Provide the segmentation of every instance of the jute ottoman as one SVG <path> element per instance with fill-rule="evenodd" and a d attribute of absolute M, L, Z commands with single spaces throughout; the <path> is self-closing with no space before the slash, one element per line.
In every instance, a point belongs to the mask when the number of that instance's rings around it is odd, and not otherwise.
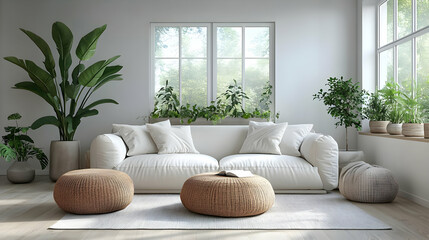
<path fill-rule="evenodd" d="M 381 203 L 390 202 L 394 200 L 398 192 L 399 187 L 393 176 L 392 172 L 390 170 L 377 166 L 373 166 L 362 161 L 350 163 L 342 169 L 339 182 L 339 189 L 342 195 L 348 199 L 353 201 L 369 203 Z"/>
<path fill-rule="evenodd" d="M 97 214 L 117 211 L 125 208 L 131 203 L 134 193 L 134 187 L 133 182 L 127 174 L 116 170 L 102 169 L 83 169 L 68 172 L 62 175 L 57 181 L 54 188 L 54 199 L 58 206 L 65 211 L 76 214 Z"/>
<path fill-rule="evenodd" d="M 180 196 L 183 205 L 192 212 L 201 214 L 225 217 L 242 217 L 262 214 L 270 209 L 274 203 L 275 199 L 275 195 L 272 187 L 268 180 L 259 176 L 246 177 L 240 178 L 224 176 L 219 176 L 214 173 L 206 173 L 194 176 L 188 179 L 184 184 L 181 191 Z"/>

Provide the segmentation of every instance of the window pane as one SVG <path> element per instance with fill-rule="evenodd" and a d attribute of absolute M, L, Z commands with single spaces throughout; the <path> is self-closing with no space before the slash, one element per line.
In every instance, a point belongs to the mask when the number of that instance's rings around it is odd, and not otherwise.
<path fill-rule="evenodd" d="M 245 91 L 249 98 L 245 103 L 245 107 L 246 111 L 252 111 L 259 106 L 259 100 L 261 95 L 263 91 L 263 88 L 269 80 L 269 59 L 245 59 Z"/>
<path fill-rule="evenodd" d="M 155 27 L 155 57 L 179 57 L 179 28 L 177 27 Z"/>
<path fill-rule="evenodd" d="M 398 29 L 397 27 L 398 34 L 398 38 L 404 37 L 405 36 L 411 33 L 412 29 L 412 0 L 398 0 Z"/>
<path fill-rule="evenodd" d="M 399 86 L 400 85 L 401 85 L 404 91 L 408 96 L 412 96 L 412 45 L 411 41 L 398 45 L 398 79 Z"/>
<path fill-rule="evenodd" d="M 429 118 L 429 33 L 425 33 L 427 34 L 421 36 L 417 38 L 417 82 L 416 95 L 419 99 L 423 107 L 424 112 L 427 114 L 427 118 Z"/>
<path fill-rule="evenodd" d="M 380 46 L 382 46 L 393 41 L 393 0 L 388 0 L 388 1 L 382 4 L 379 9 L 380 13 L 379 15 L 380 19 L 379 28 Z"/>
<path fill-rule="evenodd" d="M 179 60 L 177 59 L 156 59 L 155 62 L 155 92 L 157 92 L 161 87 L 165 85 L 166 80 L 168 80 L 170 86 L 173 86 L 174 90 L 178 93 L 179 89 Z"/>
<path fill-rule="evenodd" d="M 227 57 L 232 58 L 230 57 L 241 58 L 242 56 L 242 28 L 240 27 L 218 27 L 217 30 L 217 57 L 222 58 Z"/>
<path fill-rule="evenodd" d="M 183 27 L 182 30 L 182 57 L 194 57 L 205 58 L 207 55 L 207 27 Z"/>
<path fill-rule="evenodd" d="M 379 86 L 380 89 L 384 87 L 387 81 L 388 82 L 394 82 L 393 61 L 393 49 L 389 49 L 385 51 L 380 53 L 379 68 L 380 73 Z"/>
<path fill-rule="evenodd" d="M 245 56 L 248 57 L 269 57 L 269 28 L 267 27 L 246 27 L 245 30 Z"/>
<path fill-rule="evenodd" d="M 182 104 L 186 104 L 188 103 L 192 105 L 196 104 L 200 106 L 207 106 L 207 60 L 197 59 L 183 59 L 182 62 L 182 83 L 181 87 L 182 95 Z"/>
<path fill-rule="evenodd" d="M 429 0 L 417 0 L 417 29 L 420 29 L 429 25 Z"/>
<path fill-rule="evenodd" d="M 241 85 L 242 81 L 242 63 L 241 59 L 218 59 L 217 62 L 217 96 L 218 96 L 226 91 L 229 85 L 234 83 L 234 79 L 236 80 L 239 85 Z"/>

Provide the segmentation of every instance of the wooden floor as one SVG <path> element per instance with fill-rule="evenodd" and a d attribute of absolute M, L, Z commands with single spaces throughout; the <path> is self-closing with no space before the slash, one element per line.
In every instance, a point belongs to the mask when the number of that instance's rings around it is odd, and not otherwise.
<path fill-rule="evenodd" d="M 52 239 L 159 239 L 235 239 L 250 239 L 254 240 L 261 239 L 346 239 L 429 239 L 429 209 L 399 197 L 391 204 L 355 204 L 360 208 L 392 226 L 393 230 L 279 230 L 274 231 L 262 230 L 181 230 L 63 230 L 47 230 L 48 227 L 64 216 L 64 212 L 57 207 L 52 197 L 53 184 L 46 176 L 38 176 L 32 184 L 10 184 L 4 176 L 0 176 L 0 239 L 29 239 L 34 240 L 39 239 L 43 240 Z"/>

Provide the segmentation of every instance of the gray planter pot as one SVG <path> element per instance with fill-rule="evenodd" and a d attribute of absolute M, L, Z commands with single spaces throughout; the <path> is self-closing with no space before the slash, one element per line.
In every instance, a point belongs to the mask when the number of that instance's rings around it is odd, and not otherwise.
<path fill-rule="evenodd" d="M 260 122 L 265 122 L 269 121 L 267 119 L 257 118 L 251 118 L 247 119 L 241 118 L 226 118 L 221 120 L 215 124 L 212 124 L 214 123 L 203 118 L 199 118 L 195 120 L 197 121 L 191 123 L 190 125 L 248 125 L 250 120 L 251 121 Z M 174 125 L 189 125 L 186 119 L 184 119 L 184 123 L 180 123 L 180 119 L 178 118 L 150 118 L 149 121 L 151 123 L 155 123 L 163 121 L 169 119 L 171 124 Z"/>
<path fill-rule="evenodd" d="M 389 123 L 387 127 L 387 132 L 391 135 L 401 135 L 402 133 L 402 123 Z"/>
<path fill-rule="evenodd" d="M 7 173 L 7 179 L 12 183 L 28 183 L 33 181 L 35 177 L 35 170 L 25 161 L 16 161 L 8 168 Z"/>
<path fill-rule="evenodd" d="M 61 175 L 72 170 L 75 170 L 79 168 L 80 150 L 80 145 L 79 141 L 52 141 L 50 147 L 50 166 L 49 173 L 51 181 L 56 181 Z"/>
<path fill-rule="evenodd" d="M 370 132 L 373 133 L 387 133 L 387 126 L 389 123 L 389 121 L 371 121 L 369 122 Z"/>
<path fill-rule="evenodd" d="M 407 137 L 424 137 L 424 125 L 421 123 L 404 123 L 402 127 L 402 134 Z"/>

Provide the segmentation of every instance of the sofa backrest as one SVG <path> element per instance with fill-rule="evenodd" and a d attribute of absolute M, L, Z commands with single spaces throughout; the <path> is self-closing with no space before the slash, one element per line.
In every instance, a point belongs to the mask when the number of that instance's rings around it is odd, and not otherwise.
<path fill-rule="evenodd" d="M 247 135 L 248 125 L 221 125 L 195 126 L 191 125 L 191 132 L 193 139 L 194 144 L 196 148 L 201 154 L 205 154 L 213 157 L 219 160 L 228 155 L 238 154 Z"/>

